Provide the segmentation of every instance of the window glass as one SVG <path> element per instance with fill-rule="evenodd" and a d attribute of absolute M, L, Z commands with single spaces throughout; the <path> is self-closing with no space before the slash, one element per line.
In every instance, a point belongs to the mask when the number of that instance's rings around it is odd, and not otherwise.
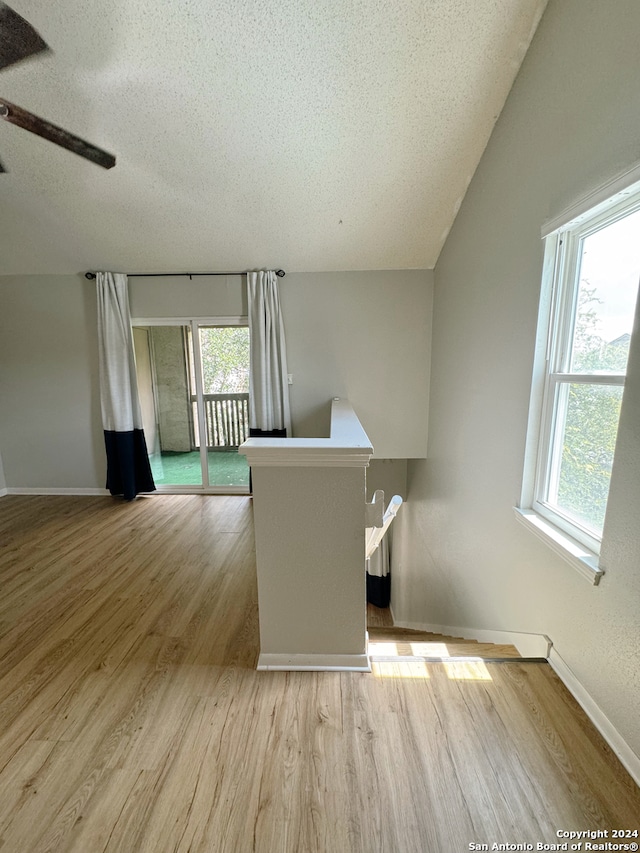
<path fill-rule="evenodd" d="M 592 384 L 563 383 L 559 391 L 561 414 L 558 419 L 559 439 L 556 443 L 550 480 L 549 501 L 596 535 L 602 530 L 607 502 L 623 388 L 619 386 Z"/>
<path fill-rule="evenodd" d="M 635 305 L 640 277 L 640 209 L 580 240 L 580 248 L 577 301 L 570 371 L 582 373 L 624 373 L 626 369 Z"/>
<path fill-rule="evenodd" d="M 195 317 L 186 323 L 161 320 L 134 327 L 138 384 L 145 432 L 154 479 L 159 490 L 226 491 L 249 492 L 249 470 L 246 457 L 238 453 L 238 448 L 249 436 L 248 391 L 249 359 L 249 330 L 240 324 L 215 326 L 201 323 Z M 205 436 L 206 447 L 200 446 Z"/>

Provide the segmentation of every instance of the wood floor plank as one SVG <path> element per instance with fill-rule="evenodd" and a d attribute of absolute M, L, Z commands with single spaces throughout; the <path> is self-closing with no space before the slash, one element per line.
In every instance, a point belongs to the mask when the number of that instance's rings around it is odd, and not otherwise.
<path fill-rule="evenodd" d="M 556 829 L 636 828 L 640 811 L 640 792 L 548 665 L 519 661 L 496 664 L 483 658 L 484 644 L 466 642 L 460 649 L 475 659 L 440 662 L 385 660 L 373 664 L 373 673 L 273 673 L 256 671 L 259 636 L 251 500 L 243 497 L 179 495 L 144 498 L 131 503 L 98 497 L 8 497 L 0 499 L 0 847 L 1 853 L 301 853 L 458 853 L 474 842 L 554 843 Z M 372 637 L 395 643 L 395 653 L 435 651 L 453 639 L 392 629 L 384 614 L 373 614 Z"/>
<path fill-rule="evenodd" d="M 56 745 L 50 742 L 29 741 L 18 749 L 5 767 L 0 777 L 0 801 L 3 807 L 3 816 L 0 822 L 0 841 L 1 841 L 11 820 L 15 820 L 21 809 L 22 800 L 30 801 L 32 797 L 37 795 L 37 790 L 43 767 L 48 763 Z"/>

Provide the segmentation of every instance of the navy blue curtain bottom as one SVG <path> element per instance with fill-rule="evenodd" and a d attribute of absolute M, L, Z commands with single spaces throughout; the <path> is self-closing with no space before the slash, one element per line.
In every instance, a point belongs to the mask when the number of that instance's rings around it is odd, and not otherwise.
<path fill-rule="evenodd" d="M 287 438 L 286 429 L 263 430 L 256 428 L 249 428 L 249 437 L 270 437 Z"/>
<path fill-rule="evenodd" d="M 123 495 L 126 500 L 133 500 L 138 493 L 155 491 L 155 486 L 150 465 L 143 429 L 135 429 L 130 431 L 120 432 L 105 430 L 104 434 L 107 460 L 107 478 L 106 487 L 112 495 Z"/>
<path fill-rule="evenodd" d="M 287 436 L 286 429 L 263 430 L 256 428 L 249 428 L 249 437 L 267 437 L 286 438 Z M 251 469 L 249 472 L 249 491 L 252 495 L 252 482 Z"/>
<path fill-rule="evenodd" d="M 380 577 L 366 573 L 366 592 L 367 602 L 372 604 L 380 608 L 387 608 L 390 603 L 391 577 L 390 573 L 383 577 Z"/>

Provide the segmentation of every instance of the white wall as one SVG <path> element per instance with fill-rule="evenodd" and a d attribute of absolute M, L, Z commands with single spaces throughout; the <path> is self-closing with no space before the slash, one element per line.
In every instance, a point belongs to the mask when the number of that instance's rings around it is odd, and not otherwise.
<path fill-rule="evenodd" d="M 309 655 L 316 659 L 319 666 L 329 656 L 349 656 L 366 658 L 365 576 L 363 567 L 364 541 L 364 467 L 252 467 L 254 486 L 254 514 L 257 565 L 261 655 Z M 350 665 L 334 660 L 333 665 Z"/>
<path fill-rule="evenodd" d="M 6 482 L 4 474 L 4 471 L 1 454 L 0 456 L 0 492 L 3 492 L 6 486 Z"/>
<path fill-rule="evenodd" d="M 173 277 L 133 277 L 129 279 L 130 303 L 131 316 L 135 318 L 208 317 L 231 317 L 247 315 L 246 288 L 243 276 L 228 275 L 230 276 L 197 276 L 190 279 L 183 276 Z"/>
<path fill-rule="evenodd" d="M 433 272 L 427 270 L 290 273 L 278 280 L 287 344 L 288 365 L 294 381 L 290 393 L 294 436 L 303 437 L 328 436 L 331 398 L 337 396 L 349 399 L 374 445 L 376 459 L 402 459 L 426 456 Z M 186 278 L 132 278 L 129 283 L 132 317 L 238 316 L 247 314 L 245 279 L 239 276 L 204 277 Z"/>
<path fill-rule="evenodd" d="M 0 444 L 7 487 L 29 488 L 102 489 L 105 485 L 104 447 L 97 382 L 98 373 L 96 305 L 94 286 L 80 276 L 0 277 Z"/>
<path fill-rule="evenodd" d="M 374 445 L 376 459 L 402 459 L 426 456 L 428 404 L 428 385 L 433 289 L 433 271 L 426 270 L 290 273 L 278 280 L 287 342 L 288 365 L 295 381 L 290 390 L 294 434 L 300 438 L 328 435 L 331 397 L 349 398 Z M 238 316 L 247 314 L 245 281 L 241 276 L 202 277 L 189 280 L 182 278 L 134 278 L 130 280 L 132 317 Z"/>
<path fill-rule="evenodd" d="M 350 401 L 374 447 L 375 457 L 379 459 L 426 457 L 433 272 L 425 270 L 325 273 L 290 273 L 280 283 L 282 308 L 285 319 L 289 368 L 295 378 L 290 392 L 295 435 L 303 437 L 328 435 L 329 407 L 326 401 L 337 395 Z"/>
<path fill-rule="evenodd" d="M 640 340 L 631 357 L 602 554 L 606 573 L 599 587 L 594 587 L 515 520 L 512 509 L 520 493 L 542 261 L 541 223 L 640 159 L 638 120 L 640 113 L 640 54 L 637 48 L 640 8 L 636 0 L 619 0 L 614 5 L 595 0 L 551 0 L 435 270 L 434 328 L 428 460 L 408 464 L 408 502 L 398 520 L 394 537 L 393 608 L 400 621 L 547 633 L 558 652 L 630 747 L 640 756 L 640 660 L 638 653 L 640 630 Z"/>
<path fill-rule="evenodd" d="M 350 398 L 376 446 L 377 457 L 401 458 L 426 454 L 427 383 L 433 273 L 424 271 L 358 273 L 292 274 L 281 280 L 283 310 L 289 345 L 290 369 L 296 379 L 292 391 L 294 433 L 305 436 L 323 427 L 324 412 L 328 429 L 329 399 L 336 395 Z M 41 489 L 104 489 L 106 467 L 99 401 L 95 284 L 80 276 L 0 276 L 0 448 L 7 487 Z M 246 314 L 246 289 L 241 276 L 183 278 L 132 278 L 130 282 L 131 312 L 137 318 L 238 316 Z"/>

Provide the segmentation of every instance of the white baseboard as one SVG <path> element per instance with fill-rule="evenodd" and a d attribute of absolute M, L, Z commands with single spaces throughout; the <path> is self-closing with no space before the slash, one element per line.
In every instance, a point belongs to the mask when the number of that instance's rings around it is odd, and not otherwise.
<path fill-rule="evenodd" d="M 4 489 L 0 489 L 0 497 L 2 497 L 8 495 L 9 493 L 7 488 L 2 488 Z"/>
<path fill-rule="evenodd" d="M 619 759 L 636 783 L 640 786 L 640 757 L 633 751 L 581 683 L 570 668 L 554 648 L 551 648 L 548 658 L 549 663 L 564 684 L 585 712 L 593 724 Z"/>
<path fill-rule="evenodd" d="M 371 667 L 367 654 L 358 655 L 326 654 L 283 654 L 261 653 L 258 660 L 257 669 L 263 671 L 350 671 L 371 672 Z"/>
<path fill-rule="evenodd" d="M 7 489 L 0 491 L 0 497 L 4 495 L 64 496 L 110 496 L 109 489 L 70 487 L 8 487 Z M 173 495 L 184 494 L 194 494 L 193 486 L 169 486 L 167 487 L 160 487 L 153 492 L 146 492 L 140 493 L 141 498 L 165 494 Z M 249 492 L 246 487 L 225 486 L 219 488 L 197 491 L 195 494 L 218 495 L 233 495 L 248 496 Z"/>
<path fill-rule="evenodd" d="M 436 624 L 406 622 L 393 618 L 394 625 L 398 627 L 457 637 L 470 640 L 504 645 L 507 644 L 514 645 L 522 657 L 536 657 L 548 659 L 549 653 L 552 643 L 546 635 L 530 633 L 495 630 L 488 630 Z"/>
<path fill-rule="evenodd" d="M 71 496 L 107 496 L 111 494 L 107 489 L 93 488 L 67 487 L 57 487 L 53 488 L 45 487 L 9 487 L 4 493 L 14 495 L 19 495 L 62 496 L 66 495 Z"/>

